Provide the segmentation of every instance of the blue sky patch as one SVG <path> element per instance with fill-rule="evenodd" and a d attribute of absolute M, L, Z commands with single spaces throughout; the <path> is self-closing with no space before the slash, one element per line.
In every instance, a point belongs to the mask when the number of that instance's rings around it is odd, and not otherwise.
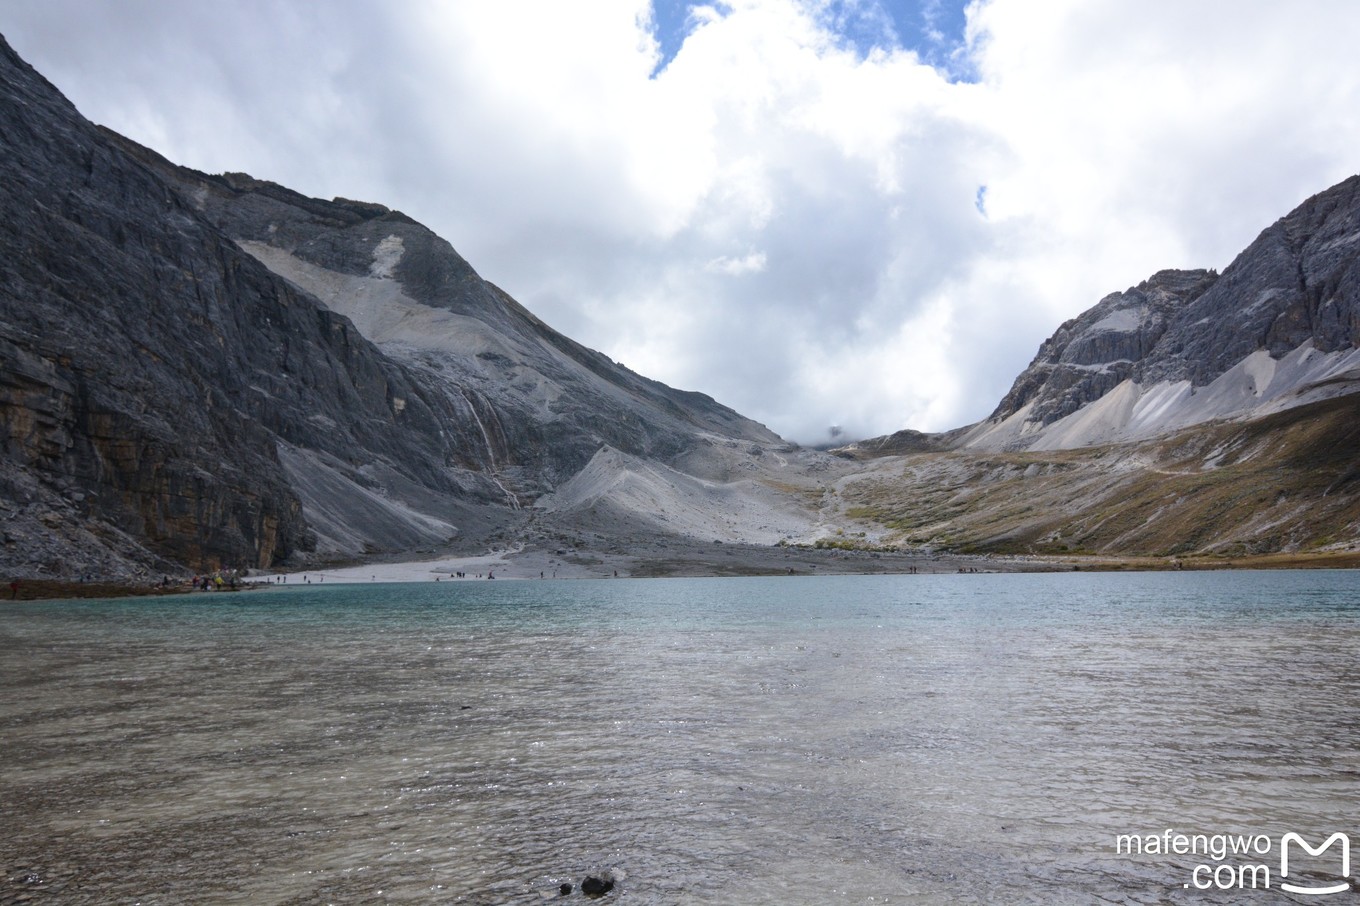
<path fill-rule="evenodd" d="M 966 0 L 831 0 L 822 6 L 818 16 L 824 26 L 838 35 L 862 55 L 867 55 L 873 48 L 913 50 L 926 62 L 957 80 L 970 76 L 958 52 L 964 43 Z M 684 0 L 653 0 L 654 33 L 662 54 L 655 71 L 662 71 L 678 53 L 692 26 L 690 10 L 698 4 Z"/>

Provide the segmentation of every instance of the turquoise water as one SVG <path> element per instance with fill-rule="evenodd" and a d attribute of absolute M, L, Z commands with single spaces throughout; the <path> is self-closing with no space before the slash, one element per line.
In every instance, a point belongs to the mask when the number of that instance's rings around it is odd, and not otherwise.
<path fill-rule="evenodd" d="M 290 587 L 240 594 L 7 605 L 0 612 L 0 903 L 539 903 L 588 875 L 609 870 L 619 881 L 606 900 L 630 903 L 1067 903 L 1289 902 L 1278 889 L 1253 894 L 1186 888 L 1207 855 L 1119 853 L 1118 834 L 1303 834 L 1316 842 L 1339 830 L 1360 845 L 1360 576 L 1347 571 L 486 582 Z M 1336 868 L 1295 857 L 1293 875 L 1322 880 Z"/>

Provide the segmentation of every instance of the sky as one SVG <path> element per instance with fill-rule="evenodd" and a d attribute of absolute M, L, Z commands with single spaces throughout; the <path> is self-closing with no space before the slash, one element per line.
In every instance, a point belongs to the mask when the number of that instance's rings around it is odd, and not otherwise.
<path fill-rule="evenodd" d="M 732 0 L 699 5 L 678 0 L 329 0 L 0 0 L 0 33 L 88 117 L 197 170 L 246 172 L 313 196 L 372 200 L 402 211 L 446 238 L 478 271 L 557 329 L 647 376 L 708 395 L 801 444 L 955 427 L 987 417 L 1048 336 L 1066 319 L 1168 267 L 1223 268 L 1265 228 L 1310 196 L 1360 171 L 1360 5 L 1350 0 L 1236 0 L 1231 4 L 1159 0 Z"/>

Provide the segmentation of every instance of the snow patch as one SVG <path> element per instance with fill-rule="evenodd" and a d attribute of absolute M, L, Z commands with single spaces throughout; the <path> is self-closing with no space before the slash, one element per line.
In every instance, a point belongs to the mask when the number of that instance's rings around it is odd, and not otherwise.
<path fill-rule="evenodd" d="M 379 242 L 373 252 L 373 259 L 370 265 L 369 274 L 372 278 L 383 279 L 391 279 L 393 275 L 393 270 L 404 255 L 404 244 L 402 239 L 395 235 L 389 235 Z"/>
<path fill-rule="evenodd" d="M 1244 376 L 1250 380 L 1253 394 L 1259 398 L 1273 380 L 1276 368 L 1276 361 L 1272 359 L 1267 351 L 1263 349 L 1255 352 L 1246 357 L 1239 365 Z"/>

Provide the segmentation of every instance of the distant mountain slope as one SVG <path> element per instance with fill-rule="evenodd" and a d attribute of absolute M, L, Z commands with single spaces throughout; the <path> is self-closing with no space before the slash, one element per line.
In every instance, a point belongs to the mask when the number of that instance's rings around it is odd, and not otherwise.
<path fill-rule="evenodd" d="M 1123 293 L 1115 293 L 1055 331 L 988 420 L 936 436 L 909 431 L 851 445 L 838 453 L 860 462 L 862 471 L 837 485 L 838 504 L 882 544 L 927 546 L 946 551 L 1060 556 L 1235 557 L 1254 555 L 1353 558 L 1360 549 L 1360 202 L 1360 177 L 1354 177 L 1310 199 L 1264 232 L 1220 276 L 1210 271 L 1163 271 Z"/>
<path fill-rule="evenodd" d="M 879 526 L 881 542 L 959 552 L 1056 556 L 1230 557 L 1291 554 L 1355 557 L 1360 542 L 1360 393 L 1305 404 L 1249 421 L 1199 425 L 1145 441 L 1067 450 L 1005 451 L 954 450 L 875 459 L 841 489 L 842 504 L 852 513 Z"/>
<path fill-rule="evenodd" d="M 487 535 L 514 521 L 517 507 L 575 474 L 605 444 L 646 459 L 681 459 L 702 433 L 777 442 L 769 431 L 698 394 L 682 393 L 636 375 L 549 329 L 498 289 L 482 281 L 448 244 L 399 213 L 372 204 L 319 201 L 241 176 L 210 177 L 176 167 L 125 139 L 95 127 L 0 40 L 0 329 L 0 568 L 15 575 L 125 574 L 136 568 L 265 566 L 312 552 L 335 557 L 405 550 Z"/>
<path fill-rule="evenodd" d="M 1317 195 L 1264 231 L 1220 276 L 1208 271 L 1162 271 L 1138 286 L 1111 296 L 1055 332 L 989 418 L 956 434 L 951 442 L 970 449 L 1063 449 L 1151 437 L 1215 419 L 1254 417 L 1360 389 L 1360 179 L 1357 175 Z"/>

